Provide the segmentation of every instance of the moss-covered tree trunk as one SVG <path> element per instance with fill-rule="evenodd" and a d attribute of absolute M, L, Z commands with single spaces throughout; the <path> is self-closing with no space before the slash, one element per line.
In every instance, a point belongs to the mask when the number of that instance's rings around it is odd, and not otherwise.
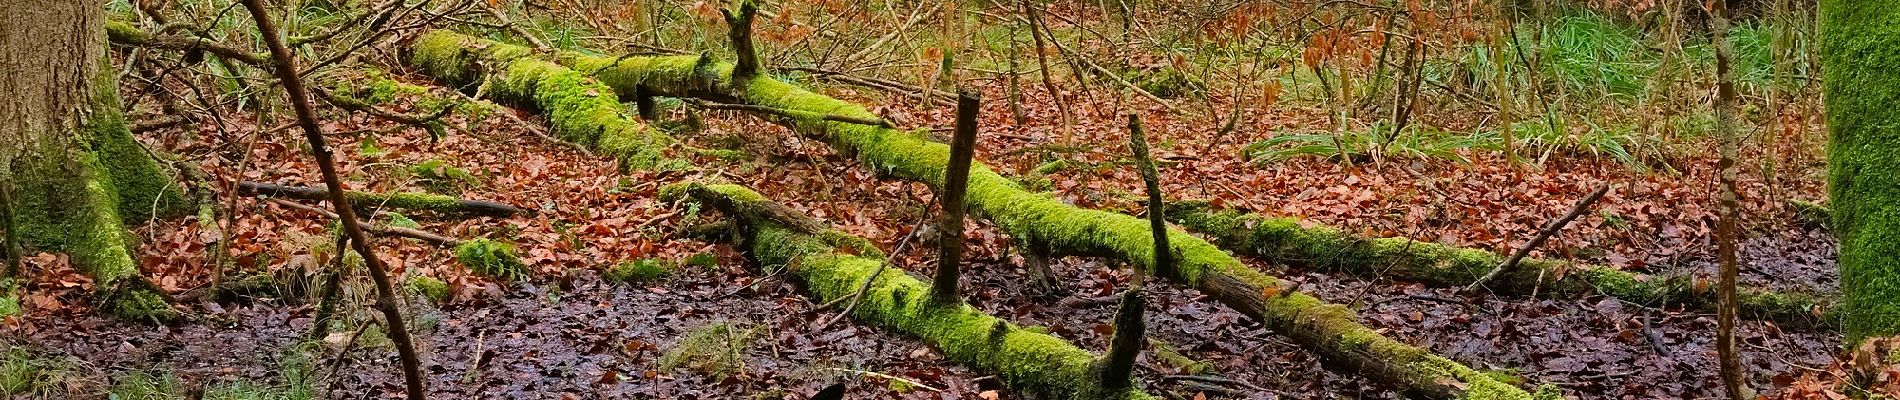
<path fill-rule="evenodd" d="M 1839 268 L 1841 276 L 1843 327 L 1851 343 L 1867 337 L 1900 334 L 1900 107 L 1900 46 L 1900 9 L 1888 2 L 1856 0 L 1823 0 L 1819 8 L 1827 120 L 1830 131 L 1829 158 L 1829 187 L 1835 231 L 1840 239 Z"/>
<path fill-rule="evenodd" d="M 11 0 L 0 3 L 0 14 L 8 17 L 0 27 L 0 98 L 6 99 L 0 107 L 0 186 L 10 197 L 9 240 L 25 246 L 30 251 L 66 252 L 75 266 L 91 275 L 106 308 L 122 315 L 138 318 L 168 318 L 173 313 L 147 281 L 139 278 L 125 225 L 178 211 L 182 205 L 181 193 L 151 155 L 134 142 L 126 126 L 106 54 L 105 9 L 97 2 L 56 0 Z"/>

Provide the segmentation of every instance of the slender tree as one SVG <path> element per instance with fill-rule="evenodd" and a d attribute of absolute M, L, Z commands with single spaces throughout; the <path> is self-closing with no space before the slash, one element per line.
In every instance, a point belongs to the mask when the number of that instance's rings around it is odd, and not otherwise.
<path fill-rule="evenodd" d="M 244 0 L 243 4 L 252 16 L 273 58 L 274 73 L 288 96 L 299 127 L 303 132 L 317 163 L 339 221 L 354 251 L 363 258 L 377 292 L 376 305 L 384 316 L 385 330 L 396 347 L 402 362 L 408 399 L 419 400 L 426 398 L 419 358 L 396 303 L 395 291 L 386 266 L 376 254 L 352 207 L 334 162 L 334 155 L 327 147 L 307 90 L 301 80 L 294 55 L 287 47 L 261 0 Z"/>
<path fill-rule="evenodd" d="M 74 266 L 92 276 L 102 308 L 130 318 L 164 320 L 176 315 L 157 288 L 141 276 L 125 226 L 182 211 L 185 200 L 168 172 L 132 137 L 124 120 L 115 78 L 107 57 L 106 10 L 100 2 L 53 0 L 9 0 L 0 3 L 7 21 L 0 23 L 0 96 L 6 99 L 0 106 L 0 191 L 5 193 L 7 242 L 28 251 L 66 252 Z"/>
<path fill-rule="evenodd" d="M 1720 138 L 1718 168 L 1719 179 L 1717 240 L 1719 266 L 1717 348 L 1721 375 L 1729 398 L 1733 400 L 1744 400 L 1748 398 L 1743 367 L 1735 340 L 1735 327 L 1737 316 L 1737 302 L 1736 283 L 1739 266 L 1737 242 L 1740 236 L 1737 151 L 1741 128 L 1737 118 L 1738 98 L 1735 86 L 1734 47 L 1728 37 L 1730 25 L 1726 0 L 1709 1 L 1711 43 L 1715 46 L 1718 97 L 1715 107 Z"/>
<path fill-rule="evenodd" d="M 1843 328 L 1850 344 L 1869 337 L 1900 334 L 1900 172 L 1900 127 L 1900 62 L 1900 8 L 1888 2 L 1857 0 L 1822 0 L 1819 6 L 1820 36 L 1825 106 L 1830 134 L 1828 150 L 1829 176 L 1829 197 L 1833 207 L 1833 229 L 1840 239 L 1838 262 L 1841 277 Z"/>

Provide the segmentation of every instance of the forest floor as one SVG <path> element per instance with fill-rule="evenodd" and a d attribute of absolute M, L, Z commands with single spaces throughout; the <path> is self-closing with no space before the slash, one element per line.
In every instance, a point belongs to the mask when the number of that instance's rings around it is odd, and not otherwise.
<path fill-rule="evenodd" d="M 930 192 L 920 185 L 876 179 L 868 169 L 748 115 L 710 111 L 703 130 L 674 134 L 697 148 L 743 148 L 745 158 L 696 157 L 694 170 L 622 173 L 612 161 L 553 144 L 502 118 L 456 122 L 465 128 L 433 142 L 426 132 L 355 115 L 334 114 L 326 123 L 350 188 L 373 191 L 443 190 L 409 168 L 434 159 L 471 172 L 477 181 L 448 183 L 462 197 L 503 202 L 536 212 L 508 218 L 452 219 L 410 214 L 427 231 L 463 238 L 487 237 L 512 241 L 535 272 L 525 283 L 500 283 L 472 275 L 444 249 L 406 239 L 377 239 L 385 258 L 403 276 L 431 275 L 449 282 L 454 296 L 440 305 L 413 295 L 404 302 L 424 351 L 431 392 L 454 398 L 802 398 L 833 382 L 851 381 L 852 398 L 1014 398 L 997 380 L 953 365 L 923 344 L 850 322 L 818 326 L 836 311 L 818 311 L 792 287 L 751 267 L 730 248 L 681 235 L 684 227 L 716 218 L 656 198 L 661 184 L 714 178 L 743 184 L 888 249 L 924 214 Z M 1313 159 L 1254 165 L 1239 148 L 1267 137 L 1272 129 L 1244 129 L 1215 138 L 1209 123 L 1148 109 L 1147 120 L 1171 197 L 1220 200 L 1227 207 L 1305 219 L 1371 235 L 1399 236 L 1502 251 L 1521 242 L 1601 181 L 1622 185 L 1537 254 L 1646 271 L 1710 271 L 1712 158 L 1690 155 L 1681 174 L 1633 172 L 1613 161 L 1561 154 L 1539 166 L 1511 166 L 1480 154 L 1470 163 L 1396 161 L 1351 167 Z M 0 344 L 58 364 L 66 395 L 101 398 L 149 376 L 183 387 L 241 380 L 303 390 L 320 398 L 385 398 L 401 393 L 400 374 L 378 328 L 353 341 L 348 333 L 304 341 L 314 311 L 302 294 L 183 305 L 191 317 L 176 326 L 154 326 L 105 318 L 87 307 L 88 285 L 59 255 L 31 258 L 25 314 L 0 322 Z M 1531 384 L 1550 384 L 1577 398 L 1718 397 L 1711 315 L 1597 297 L 1561 299 L 1469 298 L 1415 284 L 1297 271 L 1249 259 L 1253 267 L 1285 276 L 1325 301 L 1354 305 L 1368 324 L 1395 338 L 1479 367 L 1515 371 Z M 1153 342 L 1136 373 L 1149 391 L 1187 398 L 1395 398 L 1391 389 L 1322 367 L 1314 356 L 1188 290 L 1164 285 L 1154 289 L 1147 314 Z M 1047 189 L 1080 206 L 1138 213 L 1139 178 L 1126 164 L 1116 110 L 1150 103 L 1078 107 L 1077 134 L 1067 138 L 1047 92 L 1025 91 L 1029 125 L 1016 126 L 1004 101 L 987 102 L 977 157 L 1006 175 L 1019 177 L 1054 158 L 1079 164 L 1047 175 Z M 1069 291 L 1039 294 L 1001 233 L 981 221 L 972 225 L 965 294 L 976 307 L 1092 349 L 1105 348 L 1112 294 L 1127 284 L 1129 272 L 1098 259 L 1065 258 L 1054 266 Z M 1774 189 L 1757 179 L 1743 182 L 1753 238 L 1744 243 L 1743 283 L 1832 293 L 1834 239 L 1822 228 L 1802 225 L 1781 199 L 1820 197 L 1819 168 L 1804 165 Z M 234 112 L 223 123 L 157 131 L 142 138 L 153 148 L 199 161 L 214 180 L 314 185 L 317 171 L 295 136 Z M 250 198 L 239 199 L 231 246 L 241 270 L 276 275 L 283 286 L 307 279 L 330 239 L 322 217 Z M 1758 388 L 1782 385 L 1833 360 L 1839 336 L 1748 321 L 1740 329 L 1746 360 Z M 216 240 L 190 219 L 153 222 L 139 230 L 145 272 L 169 291 L 207 284 L 205 244 Z M 948 126 L 950 109 L 886 101 L 883 94 L 832 86 L 826 93 L 867 104 L 910 126 Z M 642 285 L 610 284 L 596 276 L 609 265 L 646 259 L 677 267 L 669 277 Z M 1284 107 L 1247 117 L 1242 126 L 1324 126 L 1322 109 Z M 373 319 L 361 279 L 350 284 L 350 327 Z M 913 246 L 894 265 L 921 272 L 933 253 Z M 697 253 L 717 254 L 717 265 L 696 268 L 682 261 Z M 723 332 L 712 348 L 736 352 L 693 350 L 708 331 Z M 1002 98 L 1000 85 L 990 86 L 986 98 Z M 903 377 L 907 383 L 854 370 Z"/>

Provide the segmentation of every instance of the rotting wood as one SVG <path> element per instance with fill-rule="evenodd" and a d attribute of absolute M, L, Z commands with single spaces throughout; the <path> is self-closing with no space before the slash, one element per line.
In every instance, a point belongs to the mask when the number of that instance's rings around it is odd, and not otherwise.
<path fill-rule="evenodd" d="M 1131 382 L 1117 385 L 1102 385 L 1094 369 L 1096 356 L 1059 338 L 1028 330 L 980 311 L 963 302 L 940 303 L 929 300 L 930 288 L 921 280 L 897 270 L 874 275 L 884 256 L 874 250 L 839 251 L 839 247 L 870 246 L 868 241 L 827 227 L 818 233 L 803 232 L 801 227 L 824 226 L 804 214 L 761 213 L 760 209 L 788 209 L 740 185 L 685 183 L 662 188 L 663 198 L 689 197 L 731 215 L 738 232 L 732 240 L 758 265 L 797 265 L 788 274 L 804 284 L 816 304 L 851 295 L 867 278 L 874 282 L 851 317 L 861 322 L 922 339 L 941 350 L 945 358 L 984 372 L 995 373 L 1010 387 L 1056 399 L 1151 399 Z"/>
<path fill-rule="evenodd" d="M 434 211 L 440 213 L 498 217 L 506 217 L 525 212 L 513 206 L 493 201 L 457 199 L 453 197 L 423 193 L 400 193 L 388 194 L 353 191 L 346 191 L 346 195 L 354 205 L 366 207 L 387 207 L 391 208 Z M 254 182 L 240 182 L 238 185 L 239 193 L 247 195 L 263 195 L 294 198 L 308 200 L 330 200 L 330 192 L 323 188 L 279 185 Z"/>
<path fill-rule="evenodd" d="M 1327 304 L 1305 293 L 1269 293 L 1281 280 L 1248 267 L 1207 242 L 1178 230 L 1169 230 L 1170 239 L 1179 252 L 1177 272 L 1163 277 L 1186 284 L 1287 336 L 1336 365 L 1371 378 L 1393 383 L 1404 391 L 1434 398 L 1529 399 L 1532 394 L 1457 362 L 1387 337 L 1355 321 L 1357 317 L 1342 305 Z M 970 176 L 971 207 L 1018 240 L 1049 248 L 1051 255 L 1103 256 L 1124 260 L 1146 271 L 1153 266 L 1153 243 L 1146 221 L 1124 214 L 1078 208 L 1048 196 L 1029 192 L 980 163 L 973 163 Z M 593 76 L 616 90 L 659 89 L 654 95 L 711 99 L 818 113 L 876 117 L 862 107 L 763 76 L 748 79 L 741 92 L 723 93 L 707 88 L 729 88 L 732 64 L 710 61 L 708 56 L 628 57 L 599 57 L 573 52 L 557 53 L 557 61 L 577 70 L 594 71 Z M 887 128 L 812 119 L 796 121 L 796 132 L 825 141 L 883 174 L 943 188 L 949 146 L 929 141 L 915 134 Z M 417 42 L 414 54 L 431 54 L 474 47 L 506 52 L 525 51 L 519 47 L 437 30 L 423 36 L 438 39 Z"/>

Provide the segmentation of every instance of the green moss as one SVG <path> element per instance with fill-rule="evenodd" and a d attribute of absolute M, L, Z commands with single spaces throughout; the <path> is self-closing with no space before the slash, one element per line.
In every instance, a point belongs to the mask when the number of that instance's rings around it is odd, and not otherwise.
<path fill-rule="evenodd" d="M 434 303 L 439 305 L 448 301 L 453 294 L 446 282 L 432 276 L 420 275 L 415 275 L 405 280 L 404 285 L 410 292 L 420 295 Z"/>
<path fill-rule="evenodd" d="M 96 158 L 104 173 L 102 178 L 109 181 L 116 196 L 121 219 L 128 224 L 143 224 L 151 219 L 184 215 L 190 211 L 190 204 L 184 200 L 181 188 L 166 170 L 160 167 L 157 159 L 132 137 L 123 115 L 115 80 L 108 65 L 95 81 L 91 113 L 87 121 L 82 143 Z"/>
<path fill-rule="evenodd" d="M 1219 373 L 1214 365 L 1205 361 L 1196 360 L 1182 353 L 1171 344 L 1161 340 L 1150 338 L 1149 342 L 1151 354 L 1165 364 L 1184 374 L 1205 375 Z"/>
<path fill-rule="evenodd" d="M 607 270 L 603 277 L 610 281 L 634 284 L 642 284 L 663 278 L 671 274 L 673 269 L 663 261 L 651 258 L 634 261 L 625 261 L 617 264 Z"/>
<path fill-rule="evenodd" d="M 745 352 L 757 334 L 757 330 L 722 321 L 716 321 L 689 331 L 684 337 L 664 351 L 657 362 L 661 370 L 671 370 L 683 367 L 701 374 L 721 379 L 742 373 L 745 365 Z"/>
<path fill-rule="evenodd" d="M 479 186 L 481 182 L 480 178 L 464 169 L 455 166 L 440 159 L 429 159 L 411 166 L 407 169 L 410 173 L 419 179 L 419 183 L 425 188 L 435 193 L 449 195 L 459 194 L 467 187 Z"/>
<path fill-rule="evenodd" d="M 452 212 L 458 207 L 458 199 L 452 197 L 427 193 L 404 192 L 392 193 L 373 193 L 347 190 L 346 194 L 352 205 L 359 207 L 386 208 L 421 210 L 428 210 L 442 212 Z"/>
<path fill-rule="evenodd" d="M 486 86 L 496 99 L 536 109 L 548 114 L 555 135 L 565 140 L 588 146 L 621 160 L 623 168 L 643 170 L 666 167 L 675 164 L 666 151 L 676 143 L 671 137 L 628 116 L 613 88 L 603 84 L 584 74 L 532 56 L 532 51 L 523 47 L 493 42 L 439 30 L 422 35 L 413 45 L 409 62 L 422 72 L 456 85 Z"/>
<path fill-rule="evenodd" d="M 710 252 L 700 252 L 687 257 L 683 264 L 703 268 L 714 268 L 718 266 L 718 256 Z"/>
<path fill-rule="evenodd" d="M 476 239 L 467 241 L 455 247 L 454 252 L 456 260 L 478 274 L 507 281 L 526 279 L 529 271 L 516 254 L 514 246 L 510 244 L 486 239 Z"/>
<path fill-rule="evenodd" d="M 1828 149 L 1829 198 L 1833 211 L 1833 228 L 1841 240 L 1838 259 L 1841 278 L 1843 327 L 1851 344 L 1868 337 L 1900 334 L 1900 328 L 1900 268 L 1900 174 L 1900 150 L 1893 145 L 1900 142 L 1900 110 L 1892 106 L 1900 103 L 1900 71 L 1891 67 L 1900 63 L 1900 9 L 1881 2 L 1822 0 L 1819 10 L 1821 52 L 1824 68 L 1824 95 L 1830 139 Z"/>

